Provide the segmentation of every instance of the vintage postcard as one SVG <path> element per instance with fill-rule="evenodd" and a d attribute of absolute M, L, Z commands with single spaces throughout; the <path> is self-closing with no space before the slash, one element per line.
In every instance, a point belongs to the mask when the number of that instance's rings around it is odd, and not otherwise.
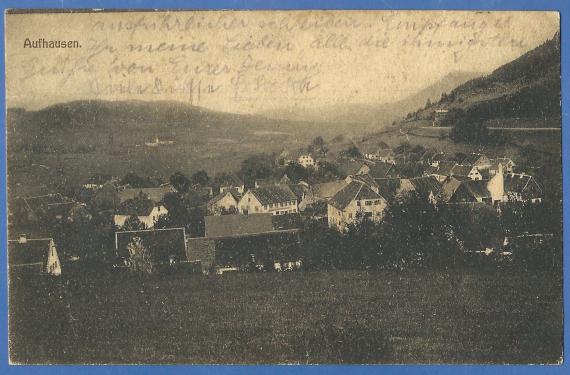
<path fill-rule="evenodd" d="M 8 205 L 9 351 L 11 364 L 560 364 L 563 360 L 561 112 L 560 16 L 557 12 L 489 11 L 151 11 L 29 10 L 15 9 L 5 12 Z"/>

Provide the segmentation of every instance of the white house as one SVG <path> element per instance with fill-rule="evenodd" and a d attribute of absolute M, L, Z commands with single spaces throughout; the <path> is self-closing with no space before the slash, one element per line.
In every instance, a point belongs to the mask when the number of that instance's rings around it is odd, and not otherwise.
<path fill-rule="evenodd" d="M 357 223 L 360 220 L 371 220 L 375 222 L 379 222 L 383 219 L 384 211 L 387 207 L 387 203 L 385 199 L 365 184 L 356 181 L 352 181 L 344 188 L 339 191 L 328 201 L 327 210 L 327 215 L 329 227 L 342 231 L 346 230 L 348 225 Z"/>
<path fill-rule="evenodd" d="M 134 199 L 123 202 L 117 210 L 116 214 L 114 216 L 114 222 L 117 227 L 122 228 L 129 217 L 136 216 L 147 229 L 153 228 L 159 217 L 168 214 L 168 210 L 161 203 L 155 203 L 151 200 Z"/>
<path fill-rule="evenodd" d="M 316 167 L 316 163 L 315 160 L 311 154 L 302 154 L 298 157 L 297 161 L 299 164 L 305 168 L 312 167 Z"/>
<path fill-rule="evenodd" d="M 284 185 L 269 185 L 249 190 L 243 195 L 238 204 L 240 213 L 245 214 L 271 213 L 273 215 L 279 215 L 298 212 L 298 199 L 291 189 Z"/>
<path fill-rule="evenodd" d="M 10 271 L 21 272 L 23 271 L 38 274 L 48 274 L 53 276 L 57 276 L 61 275 L 61 264 L 53 238 L 28 238 L 23 234 L 16 240 L 8 240 L 8 261 Z"/>
<path fill-rule="evenodd" d="M 213 215 L 219 215 L 223 212 L 230 212 L 233 210 L 237 211 L 238 204 L 239 198 L 235 192 L 231 190 L 226 190 L 210 200 L 207 204 L 208 211 Z"/>

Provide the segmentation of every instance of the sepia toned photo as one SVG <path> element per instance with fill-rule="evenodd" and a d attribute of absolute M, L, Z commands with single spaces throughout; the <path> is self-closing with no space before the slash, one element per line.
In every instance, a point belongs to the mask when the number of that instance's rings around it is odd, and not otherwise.
<path fill-rule="evenodd" d="M 562 364 L 563 358 L 561 101 L 560 17 L 556 11 L 176 11 L 38 10 L 12 9 L 5 12 L 9 353 L 10 364 Z"/>

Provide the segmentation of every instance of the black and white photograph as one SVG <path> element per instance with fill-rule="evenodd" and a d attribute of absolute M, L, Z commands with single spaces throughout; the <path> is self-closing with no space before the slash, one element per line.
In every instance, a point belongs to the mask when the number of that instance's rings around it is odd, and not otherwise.
<path fill-rule="evenodd" d="M 552 11 L 336 10 L 54 10 L 10 9 L 5 12 L 8 324 L 9 364 L 542 364 L 563 364 L 561 61 L 560 14 Z"/>

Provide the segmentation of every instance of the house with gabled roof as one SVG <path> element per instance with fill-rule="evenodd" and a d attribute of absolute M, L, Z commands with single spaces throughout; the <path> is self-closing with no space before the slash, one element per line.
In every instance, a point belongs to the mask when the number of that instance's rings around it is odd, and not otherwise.
<path fill-rule="evenodd" d="M 487 187 L 486 181 L 480 180 L 465 180 L 460 183 L 452 194 L 449 199 L 449 203 L 472 203 L 477 202 L 491 204 L 492 200 L 491 194 Z"/>
<path fill-rule="evenodd" d="M 249 214 L 270 213 L 274 215 L 278 215 L 298 212 L 298 201 L 297 197 L 289 187 L 285 185 L 268 185 L 249 190 L 243 195 L 238 204 L 239 212 L 243 214 Z"/>
<path fill-rule="evenodd" d="M 464 177 L 454 176 L 447 180 L 443 187 L 443 199 L 450 203 L 462 203 L 477 202 L 489 204 L 496 204 L 504 200 L 505 188 L 503 173 L 500 167 L 498 173 L 489 180 L 473 180 Z"/>
<path fill-rule="evenodd" d="M 147 229 L 153 228 L 160 216 L 167 215 L 168 211 L 165 206 L 160 203 L 155 203 L 152 199 L 138 198 L 128 200 L 120 204 L 115 213 L 114 218 L 114 222 L 117 227 L 122 228 L 128 218 L 135 215 Z"/>
<path fill-rule="evenodd" d="M 299 248 L 300 219 L 299 215 L 273 215 L 269 212 L 255 215 L 239 215 L 205 216 L 205 237 L 187 239 L 187 259 L 193 261 L 200 262 L 205 273 L 219 267 L 232 267 L 236 270 L 244 269 L 255 262 L 260 269 L 269 266 L 273 268 L 274 261 L 282 257 L 294 259 L 299 259 L 298 247 Z"/>
<path fill-rule="evenodd" d="M 61 264 L 54 241 L 52 238 L 28 238 L 25 234 L 21 234 L 17 240 L 8 240 L 8 261 L 9 271 L 17 275 L 24 273 L 58 276 L 62 274 Z"/>
<path fill-rule="evenodd" d="M 538 183 L 534 177 L 523 173 L 508 173 L 504 175 L 504 182 L 505 200 L 510 201 L 529 202 L 536 203 L 541 202 L 543 195 L 543 187 Z"/>
<path fill-rule="evenodd" d="M 240 198 L 236 190 L 227 190 L 222 192 L 210 200 L 207 204 L 207 208 L 208 212 L 212 215 L 221 215 L 225 213 L 238 213 L 238 203 Z"/>
<path fill-rule="evenodd" d="M 490 159 L 490 160 L 492 164 L 491 168 L 495 171 L 498 166 L 498 164 L 501 164 L 505 173 L 514 173 L 514 169 L 516 165 L 514 161 L 512 159 L 505 157 L 499 157 L 501 158 Z M 494 174 L 492 170 L 490 174 Z"/>
<path fill-rule="evenodd" d="M 466 155 L 466 157 L 461 161 L 461 165 L 467 165 L 471 166 L 476 167 L 481 170 L 489 168 L 493 163 L 491 161 L 487 156 L 481 153 L 473 153 Z"/>
<path fill-rule="evenodd" d="M 468 178 L 472 180 L 482 180 L 482 176 L 478 168 L 478 167 L 470 165 L 454 165 L 451 170 L 451 175 L 454 176 L 464 177 Z"/>
<path fill-rule="evenodd" d="M 362 182 L 352 181 L 345 187 L 339 191 L 328 201 L 327 210 L 328 226 L 343 232 L 349 225 L 357 223 L 362 220 L 370 220 L 376 222 L 382 221 L 387 204 L 386 200 L 379 194 Z"/>
<path fill-rule="evenodd" d="M 424 173 L 429 176 L 433 176 L 441 183 L 449 177 L 453 175 L 452 170 L 457 164 L 455 161 L 439 161 L 436 166 L 427 167 Z"/>

